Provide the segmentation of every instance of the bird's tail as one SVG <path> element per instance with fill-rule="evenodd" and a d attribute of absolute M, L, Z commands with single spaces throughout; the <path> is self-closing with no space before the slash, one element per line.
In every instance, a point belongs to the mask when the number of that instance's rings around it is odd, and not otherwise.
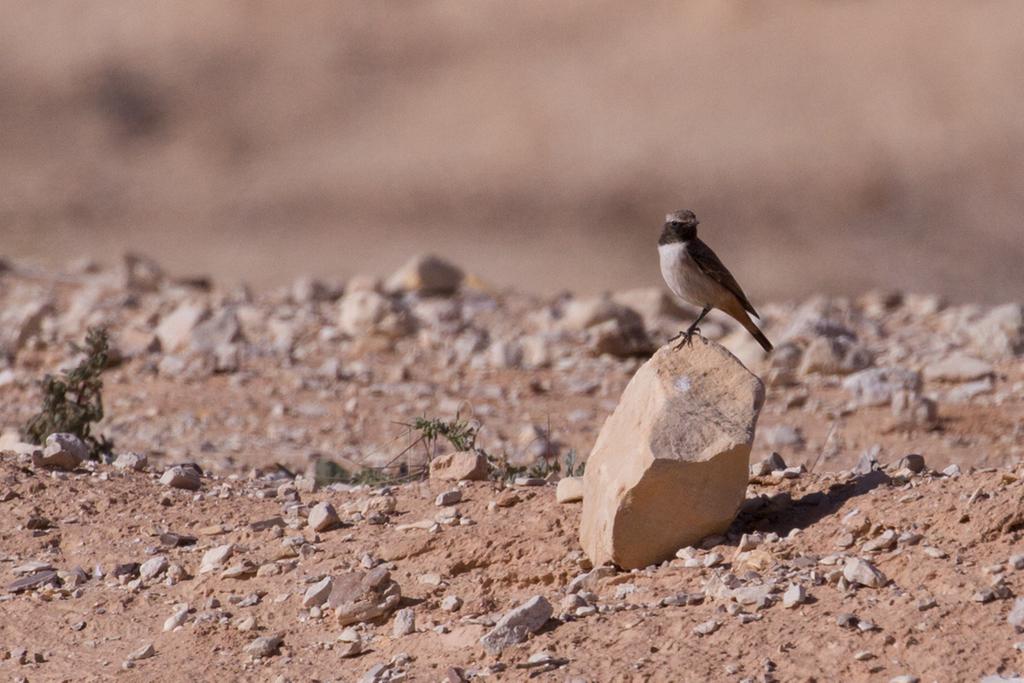
<path fill-rule="evenodd" d="M 773 351 L 773 346 L 760 329 L 759 329 L 751 322 L 750 327 L 747 327 L 748 331 L 753 335 L 755 339 L 762 347 L 766 353 Z"/>
<path fill-rule="evenodd" d="M 766 352 L 772 352 L 773 346 L 764 334 L 751 319 L 745 310 L 737 306 L 735 310 L 726 310 L 726 312 L 739 322 L 750 333 Z"/>

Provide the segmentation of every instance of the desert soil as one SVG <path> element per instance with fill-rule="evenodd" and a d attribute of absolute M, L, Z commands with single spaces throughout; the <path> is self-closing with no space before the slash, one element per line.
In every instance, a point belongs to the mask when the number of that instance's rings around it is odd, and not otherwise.
<path fill-rule="evenodd" d="M 259 295 L 166 276 L 155 264 L 134 262 L 110 271 L 82 263 L 56 273 L 9 262 L 0 272 L 3 359 L 0 367 L 0 501 L 6 522 L 0 530 L 0 670 L 14 680 L 471 680 L 837 680 L 971 680 L 1023 670 L 1021 636 L 1007 617 L 1024 587 L 1024 470 L 1020 465 L 1024 441 L 1024 332 L 1019 306 L 948 305 L 938 296 L 884 294 L 764 305 L 764 327 L 778 349 L 766 359 L 744 334 L 715 317 L 703 334 L 721 340 L 768 385 L 751 462 L 779 453 L 796 470 L 752 476 L 745 505 L 729 532 L 662 564 L 631 572 L 592 570 L 577 543 L 579 504 L 557 504 L 551 466 L 573 451 L 582 462 L 623 388 L 644 358 L 684 323 L 686 314 L 656 290 L 615 293 L 614 299 L 537 296 L 492 288 L 470 277 L 455 291 L 427 297 L 413 277 L 391 288 L 364 277 L 339 285 L 307 282 Z M 40 406 L 39 378 L 77 359 L 69 345 L 97 323 L 109 327 L 120 361 L 104 374 L 107 417 L 97 428 L 115 441 L 114 453 L 137 452 L 149 460 L 141 472 L 91 461 L 70 472 L 33 467 L 16 431 Z M 370 485 L 310 485 L 317 460 L 349 467 L 404 463 L 414 471 L 427 457 L 405 425 L 422 416 L 450 419 L 458 413 L 481 427 L 476 445 L 506 465 L 547 466 L 537 487 L 502 478 L 457 484 L 429 479 Z M 345 630 L 331 608 L 303 607 L 304 592 L 320 578 L 385 566 L 415 617 L 415 632 L 398 636 L 391 613 Z M 524 642 L 490 655 L 478 640 L 508 611 L 539 594 L 553 604 L 554 616 Z M 204 471 L 198 492 L 167 487 L 158 481 L 167 467 L 188 461 Z M 324 500 L 338 510 L 340 525 L 317 533 L 305 523 L 310 508 Z M 878 585 L 862 585 L 843 576 L 851 558 L 863 558 L 886 576 Z M 10 585 L 49 567 L 58 572 L 54 582 L 20 591 Z M 205 553 L 229 544 L 233 555 L 211 571 L 199 572 Z M 270 656 L 257 657 L 245 648 L 256 638 L 274 636 L 282 643 Z M 156 576 L 140 578 L 135 566 L 162 555 L 168 563 Z M 367 292 L 379 309 L 369 318 L 350 306 Z M 437 495 L 456 487 L 463 493 L 455 507 L 435 505 Z M 903 467 L 908 453 L 925 457 L 921 473 Z M 807 596 L 790 607 L 782 597 L 796 584 Z M 361 653 L 347 658 L 341 637 L 359 640 Z M 164 623 L 183 604 L 182 623 L 165 632 Z M 909 378 L 894 389 L 882 370 Z M 176 545 L 168 534 L 194 537 L 194 544 Z"/>

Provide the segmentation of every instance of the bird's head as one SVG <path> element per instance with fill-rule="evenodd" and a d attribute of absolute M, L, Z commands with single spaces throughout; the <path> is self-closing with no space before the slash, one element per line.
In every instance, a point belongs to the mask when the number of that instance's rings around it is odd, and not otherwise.
<path fill-rule="evenodd" d="M 695 238 L 697 234 L 697 226 L 699 222 L 693 212 L 689 210 L 680 210 L 666 215 L 663 231 L 660 243 L 679 242 L 685 242 Z"/>

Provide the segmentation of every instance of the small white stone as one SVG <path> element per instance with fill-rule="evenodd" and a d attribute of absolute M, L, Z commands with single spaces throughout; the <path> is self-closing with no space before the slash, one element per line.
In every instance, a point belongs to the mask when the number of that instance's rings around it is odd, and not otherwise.
<path fill-rule="evenodd" d="M 415 612 L 410 608 L 403 608 L 396 611 L 392 631 L 393 637 L 398 638 L 411 634 L 415 632 Z"/>
<path fill-rule="evenodd" d="M 462 599 L 457 596 L 451 595 L 444 598 L 441 603 L 441 608 L 448 612 L 455 612 L 459 610 L 463 603 Z"/>
<path fill-rule="evenodd" d="M 878 588 L 884 586 L 888 581 L 887 577 L 871 563 L 860 558 L 850 557 L 846 561 L 843 571 L 844 578 L 851 583 L 873 588 Z"/>
<path fill-rule="evenodd" d="M 720 628 L 721 624 L 717 619 L 711 619 L 698 625 L 691 630 L 696 635 L 703 636 L 712 634 Z"/>
<path fill-rule="evenodd" d="M 805 602 L 807 598 L 807 593 L 803 586 L 796 584 L 791 584 L 783 595 L 782 603 L 785 608 L 793 608 Z"/>
<path fill-rule="evenodd" d="M 358 631 L 352 626 L 347 627 L 338 635 L 337 640 L 343 642 L 356 642 L 361 640 L 361 637 Z"/>
<path fill-rule="evenodd" d="M 169 564 L 165 555 L 156 555 L 145 562 L 139 567 L 140 575 L 143 579 L 150 580 L 157 577 L 166 570 Z"/>
<path fill-rule="evenodd" d="M 189 608 L 187 604 L 182 604 L 177 606 L 175 612 L 164 622 L 163 629 L 165 631 L 171 631 L 183 624 L 188 614 Z"/>
<path fill-rule="evenodd" d="M 214 571 L 220 568 L 233 554 L 233 544 L 225 544 L 211 549 L 206 552 L 202 559 L 199 571 L 200 574 Z"/>
<path fill-rule="evenodd" d="M 309 608 L 322 606 L 327 600 L 333 587 L 333 583 L 332 578 L 328 576 L 313 584 L 306 590 L 302 602 L 303 607 Z"/>
<path fill-rule="evenodd" d="M 201 481 L 199 473 L 195 468 L 184 466 L 173 466 L 164 472 L 160 479 L 160 483 L 168 487 L 190 490 L 198 490 L 201 485 Z"/>
<path fill-rule="evenodd" d="M 573 503 L 582 501 L 583 497 L 583 477 L 564 477 L 558 482 L 556 490 L 556 502 L 563 504 Z"/>
<path fill-rule="evenodd" d="M 157 653 L 154 647 L 150 642 L 128 655 L 127 661 L 132 662 L 152 657 Z"/>
<path fill-rule="evenodd" d="M 138 471 L 145 470 L 148 464 L 148 458 L 145 454 L 141 454 L 133 452 L 125 452 L 118 455 L 112 465 L 116 468 L 126 470 L 128 469 Z"/>
<path fill-rule="evenodd" d="M 324 501 L 317 504 L 311 509 L 307 520 L 308 526 L 317 532 L 321 532 L 326 531 L 340 524 L 340 519 L 334 507 L 328 502 Z"/>

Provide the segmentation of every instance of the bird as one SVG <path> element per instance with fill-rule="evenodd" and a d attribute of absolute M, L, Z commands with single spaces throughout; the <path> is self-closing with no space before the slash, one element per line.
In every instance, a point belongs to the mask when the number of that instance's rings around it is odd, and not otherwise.
<path fill-rule="evenodd" d="M 671 338 L 668 342 L 683 337 L 676 349 L 690 343 L 694 333 L 699 333 L 699 323 L 715 307 L 736 320 L 753 336 L 767 353 L 773 349 L 772 344 L 747 314 L 760 318 L 736 280 L 714 252 L 697 237 L 698 220 L 692 210 L 680 210 L 667 214 L 658 245 L 661 271 L 666 284 L 675 295 L 690 304 L 703 309 L 690 327 Z"/>

